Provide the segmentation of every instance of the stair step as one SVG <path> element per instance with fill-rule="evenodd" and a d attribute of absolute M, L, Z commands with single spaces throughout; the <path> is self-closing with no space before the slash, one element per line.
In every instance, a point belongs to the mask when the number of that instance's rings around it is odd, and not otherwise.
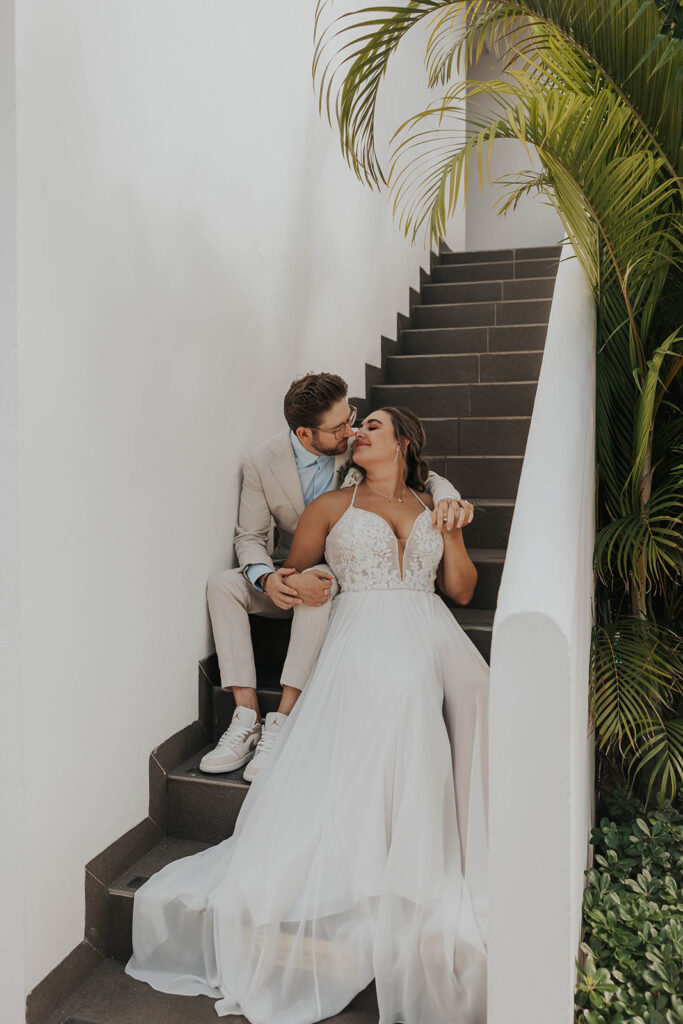
<path fill-rule="evenodd" d="M 512 260 L 493 262 L 478 262 L 466 264 L 452 264 L 436 265 L 430 270 L 431 283 L 449 283 L 471 281 L 497 281 L 518 279 L 530 277 L 554 277 L 558 268 L 559 254 L 554 257 L 538 259 Z"/>
<path fill-rule="evenodd" d="M 520 299 L 508 301 L 442 304 L 436 305 L 416 305 L 412 312 L 411 323 L 415 328 L 437 327 L 515 325 L 547 324 L 551 305 L 551 299 Z"/>
<path fill-rule="evenodd" d="M 503 299 L 503 288 L 502 281 L 478 281 L 474 282 L 440 283 L 432 283 L 423 285 L 421 291 L 422 304 L 437 304 L 466 302 L 471 303 L 487 301 L 499 301 Z"/>
<path fill-rule="evenodd" d="M 475 507 L 475 514 L 471 523 L 465 528 L 464 535 L 465 542 L 468 548 L 485 549 L 485 548 L 504 549 L 507 545 L 515 504 L 514 499 L 506 498 L 481 498 L 472 496 L 472 491 L 466 495 Z"/>
<path fill-rule="evenodd" d="M 490 353 L 503 352 L 525 352 L 533 350 L 543 350 L 547 331 L 547 324 L 525 325 L 502 325 L 488 328 L 488 348 Z"/>
<path fill-rule="evenodd" d="M 204 850 L 209 844 L 200 841 L 167 837 L 149 851 L 128 869 L 108 887 L 106 902 L 106 935 L 107 955 L 126 961 L 132 953 L 132 944 L 131 940 L 133 903 L 135 892 L 150 877 L 171 862 Z"/>
<path fill-rule="evenodd" d="M 547 329 L 547 323 L 532 325 L 521 325 L 470 327 L 411 328 L 402 330 L 400 337 L 401 352 L 406 355 L 439 354 L 466 354 L 505 351 L 520 351 L 543 350 Z"/>
<path fill-rule="evenodd" d="M 409 384 L 536 381 L 539 375 L 542 358 L 542 351 L 533 350 L 525 352 L 503 352 L 468 354 L 433 354 L 388 356 L 385 362 L 386 384 Z"/>
<path fill-rule="evenodd" d="M 559 263 L 560 254 L 558 250 L 556 255 L 549 257 L 537 259 L 515 260 L 515 278 L 519 279 L 527 277 L 543 277 L 556 275 Z"/>
<path fill-rule="evenodd" d="M 431 282 L 435 284 L 462 282 L 487 281 L 500 281 L 514 278 L 514 261 L 510 259 L 496 262 L 480 262 L 468 264 L 446 264 L 433 266 L 430 273 Z"/>
<path fill-rule="evenodd" d="M 372 403 L 375 408 L 386 406 L 402 406 L 410 408 L 419 417 L 449 417 L 456 416 L 460 418 L 490 416 L 531 416 L 537 387 L 537 381 L 516 382 L 509 383 L 448 384 L 378 385 L 372 387 Z M 449 454 L 458 453 L 451 450 Z"/>
<path fill-rule="evenodd" d="M 488 455 L 512 455 L 523 456 L 530 425 L 530 417 L 465 417 L 423 418 L 423 424 L 427 433 L 426 455 L 444 455 L 448 456 L 465 455 L 473 456 Z"/>
<path fill-rule="evenodd" d="M 198 767 L 202 756 L 214 746 L 210 744 L 167 775 L 166 798 L 166 831 L 170 836 L 213 844 L 220 842 L 231 835 L 249 785 L 242 777 L 244 767 L 233 772 L 213 775 L 201 772 Z"/>
<path fill-rule="evenodd" d="M 441 252 L 439 255 L 439 263 L 442 265 L 501 262 L 514 260 L 514 249 L 505 249 L 503 250 L 480 250 L 456 252 Z"/>
<path fill-rule="evenodd" d="M 484 498 L 503 498 L 514 499 L 517 493 L 523 460 L 522 456 L 479 456 L 455 456 L 439 459 L 428 459 L 431 468 L 451 481 L 461 494 L 469 499 L 473 495 L 478 495 Z"/>
<path fill-rule="evenodd" d="M 115 959 L 104 960 L 78 989 L 69 997 L 49 1019 L 45 1024 L 216 1024 L 215 1000 L 205 996 L 171 995 L 159 992 L 142 982 L 137 981 L 125 974 L 124 965 Z M 326 1018 L 326 1024 L 377 1024 L 379 1017 L 375 987 L 374 982 L 354 998 L 347 1008 L 335 1016 Z M 244 1016 L 230 1016 L 227 1020 L 232 1024 L 249 1024 Z"/>
<path fill-rule="evenodd" d="M 455 606 L 450 609 L 454 617 L 470 638 L 485 659 L 490 662 L 490 654 L 494 611 L 489 609 Z"/>
<path fill-rule="evenodd" d="M 400 339 L 401 350 L 406 354 L 426 354 L 433 353 L 466 354 L 487 351 L 489 328 L 485 327 L 459 327 L 447 328 L 405 329 L 401 332 Z M 545 326 L 542 333 L 545 339 Z"/>
<path fill-rule="evenodd" d="M 467 545 L 469 556 L 476 566 L 478 574 L 478 580 L 472 600 L 467 608 L 473 611 L 482 609 L 495 610 L 497 601 L 497 595 L 501 579 L 505 557 L 505 549 L 479 549 Z M 446 604 L 450 607 L 456 608 L 459 607 L 445 597 Z"/>
<path fill-rule="evenodd" d="M 464 282 L 448 283 L 431 283 L 423 285 L 421 291 L 422 303 L 427 304 L 469 303 L 488 301 L 513 300 L 535 298 L 552 298 L 555 280 L 553 276 L 542 278 L 529 278 L 517 280 Z"/>
<path fill-rule="evenodd" d="M 517 249 L 468 251 L 460 252 L 444 252 L 439 255 L 440 265 L 455 264 L 482 263 L 499 262 L 511 260 L 522 261 L 546 258 L 559 258 L 560 246 L 552 246 L 530 247 Z"/>

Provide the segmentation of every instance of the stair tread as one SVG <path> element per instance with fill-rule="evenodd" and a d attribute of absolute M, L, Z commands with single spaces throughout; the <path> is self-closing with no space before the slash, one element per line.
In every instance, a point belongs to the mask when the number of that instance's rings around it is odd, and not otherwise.
<path fill-rule="evenodd" d="M 215 1000 L 205 996 L 171 995 L 157 991 L 150 986 L 126 975 L 123 963 L 106 958 L 86 980 L 50 1017 L 46 1024 L 65 1024 L 69 1021 L 78 1022 L 101 1022 L 105 1024 L 216 1024 Z M 373 983 L 355 997 L 351 1004 L 341 1013 L 327 1019 L 328 1024 L 377 1024 L 379 1017 Z M 248 1024 L 247 1018 L 240 1016 L 230 1016 L 230 1024 Z"/>
<path fill-rule="evenodd" d="M 428 388 L 449 388 L 482 387 L 493 386 L 497 387 L 504 386 L 516 387 L 518 385 L 537 385 L 539 381 L 532 379 L 531 380 L 497 381 L 446 382 L 400 383 L 385 384 L 387 383 L 372 385 L 376 389 L 407 389 L 414 390 Z"/>
<path fill-rule="evenodd" d="M 516 283 L 521 280 L 527 283 L 537 281 L 555 281 L 555 275 L 549 274 L 534 277 L 520 278 L 522 279 L 497 277 L 478 279 L 475 281 L 425 281 L 423 287 L 430 288 L 445 288 L 457 286 L 467 287 L 471 285 L 502 284 L 508 284 Z M 474 264 L 457 264 L 458 268 L 471 266 Z M 476 264 L 477 267 L 486 266 L 486 264 Z"/>
<path fill-rule="evenodd" d="M 215 774 L 202 772 L 199 768 L 199 763 L 204 754 L 213 749 L 216 744 L 212 743 L 203 748 L 181 764 L 168 773 L 168 779 L 186 782 L 204 782 L 219 785 L 226 785 L 242 789 L 248 789 L 249 785 L 243 778 L 244 766 L 232 772 Z"/>
<path fill-rule="evenodd" d="M 502 507 L 509 508 L 514 508 L 516 499 L 512 498 L 481 498 L 473 497 L 469 499 L 474 506 L 483 507 L 498 508 Z"/>
<path fill-rule="evenodd" d="M 161 841 L 111 883 L 108 888 L 109 892 L 132 897 L 141 883 L 130 884 L 138 879 L 147 879 L 171 862 L 207 849 L 211 844 L 194 840 L 182 839 L 166 836 Z"/>
<path fill-rule="evenodd" d="M 508 350 L 489 352 L 484 352 L 474 351 L 470 353 L 445 353 L 441 352 L 433 353 L 429 352 L 419 353 L 399 353 L 386 357 L 387 362 L 395 360 L 409 360 L 423 359 L 427 360 L 458 359 L 469 359 L 475 356 L 492 356 L 513 357 L 523 355 L 538 356 L 540 350 L 536 349 L 516 349 L 514 350 Z M 441 329 L 429 328 L 427 330 L 457 330 L 460 328 L 445 328 Z M 403 334 L 411 332 L 404 331 Z"/>
<path fill-rule="evenodd" d="M 452 417 L 421 417 L 423 423 L 451 421 L 456 420 L 479 421 L 483 420 L 510 421 L 529 421 L 532 416 L 456 416 Z M 493 453 L 491 457 L 499 457 Z M 478 457 L 486 457 L 484 456 L 475 456 Z"/>
<path fill-rule="evenodd" d="M 504 562 L 506 551 L 505 549 L 499 549 L 469 548 L 468 551 L 469 556 L 473 562 L 477 562 L 491 564 Z"/>
<path fill-rule="evenodd" d="M 464 607 L 451 608 L 455 618 L 462 627 L 479 628 L 492 628 L 495 611 L 494 609 L 484 609 Z"/>
<path fill-rule="evenodd" d="M 402 329 L 401 336 L 416 334 L 423 334 L 451 332 L 480 331 L 488 330 L 486 326 L 468 325 L 453 325 L 451 326 L 429 327 L 406 327 Z M 547 321 L 537 322 L 539 323 L 525 322 L 524 324 L 502 325 L 489 325 L 489 327 L 512 327 L 525 329 L 536 326 L 540 326 L 547 327 Z M 504 300 L 508 302 L 521 301 L 548 301 L 535 299 L 531 300 Z M 437 308 L 441 308 L 441 306 L 447 304 L 436 304 Z M 424 304 L 420 304 L 417 308 L 424 308 Z M 459 306 L 459 303 L 452 303 L 451 305 Z M 478 353 L 463 353 L 467 355 Z"/>
<path fill-rule="evenodd" d="M 488 299 L 479 301 L 471 299 L 465 302 L 430 303 L 422 302 L 414 308 L 427 309 L 443 309 L 446 307 L 458 307 L 470 305 L 480 305 L 488 303 L 496 305 L 503 304 L 517 304 L 521 305 L 526 303 L 551 302 L 551 299 L 546 297 L 527 297 L 513 299 L 509 298 L 503 299 Z M 525 321 L 524 326 L 530 326 Z"/>

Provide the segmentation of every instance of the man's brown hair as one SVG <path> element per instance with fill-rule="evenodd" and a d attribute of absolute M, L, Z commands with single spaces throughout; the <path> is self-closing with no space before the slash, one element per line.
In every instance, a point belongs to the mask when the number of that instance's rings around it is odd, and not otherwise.
<path fill-rule="evenodd" d="M 338 375 L 326 373 L 309 373 L 294 380 L 284 398 L 284 415 L 291 430 L 295 432 L 298 427 L 317 428 L 329 408 L 347 395 L 348 384 Z"/>

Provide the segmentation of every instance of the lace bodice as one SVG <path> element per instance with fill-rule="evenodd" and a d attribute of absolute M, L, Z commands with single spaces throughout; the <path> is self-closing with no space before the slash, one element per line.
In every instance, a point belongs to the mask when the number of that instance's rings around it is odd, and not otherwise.
<path fill-rule="evenodd" d="M 416 517 L 404 548 L 402 574 L 399 553 L 399 542 L 387 521 L 377 514 L 355 506 L 355 498 L 328 535 L 325 550 L 325 559 L 344 592 L 360 592 L 381 589 L 396 589 L 433 591 L 436 573 L 443 554 L 443 539 L 431 522 L 431 511 L 426 508 Z"/>

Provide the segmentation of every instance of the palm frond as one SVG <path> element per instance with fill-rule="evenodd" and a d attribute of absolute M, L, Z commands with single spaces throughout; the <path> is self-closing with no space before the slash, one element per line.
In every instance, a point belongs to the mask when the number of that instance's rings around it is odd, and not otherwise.
<path fill-rule="evenodd" d="M 632 762 L 630 776 L 633 781 L 637 780 L 642 772 L 647 782 L 646 804 L 655 788 L 659 803 L 674 799 L 678 791 L 683 785 L 683 716 L 662 720 L 655 728 L 652 734 L 644 739 L 642 746 Z"/>
<path fill-rule="evenodd" d="M 648 364 L 635 413 L 634 432 L 635 449 L 633 466 L 630 477 L 632 506 L 637 507 L 641 496 L 644 474 L 653 470 L 646 465 L 651 446 L 656 414 L 668 389 L 669 381 L 683 368 L 683 335 L 677 331 L 668 336 L 662 344 L 658 346 Z"/>
<path fill-rule="evenodd" d="M 636 573 L 644 571 L 652 586 L 663 588 L 668 580 L 680 584 L 683 567 L 683 550 L 681 546 L 681 538 L 683 530 L 683 488 L 671 494 L 662 489 L 657 492 L 644 507 L 609 523 L 600 530 L 596 539 L 594 558 L 597 571 L 604 582 L 606 574 L 617 576 L 628 589 Z"/>
<path fill-rule="evenodd" d="M 592 640 L 591 667 L 590 711 L 596 730 L 599 746 L 603 748 L 617 746 L 622 753 L 637 751 L 644 735 L 655 733 L 680 689 L 683 670 L 678 638 L 667 629 L 650 622 L 624 617 L 606 626 L 595 627 Z"/>

